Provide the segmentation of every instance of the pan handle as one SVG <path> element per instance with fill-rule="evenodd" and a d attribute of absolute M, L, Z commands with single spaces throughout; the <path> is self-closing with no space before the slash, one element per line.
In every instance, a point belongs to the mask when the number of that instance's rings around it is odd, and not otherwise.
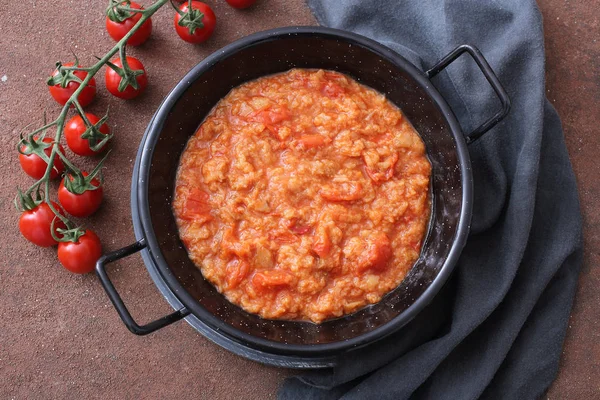
<path fill-rule="evenodd" d="M 443 58 L 435 65 L 426 72 L 427 77 L 431 79 L 444 69 L 465 52 L 470 54 L 495 92 L 501 103 L 502 107 L 497 113 L 479 126 L 466 136 L 466 142 L 469 144 L 475 141 L 492 128 L 506 116 L 510 109 L 510 100 L 505 90 L 487 61 L 480 51 L 476 47 L 469 45 L 460 45 Z"/>
<path fill-rule="evenodd" d="M 135 322 L 122 300 L 108 276 L 105 268 L 107 264 L 133 254 L 145 248 L 146 243 L 144 238 L 132 244 L 103 256 L 96 262 L 96 273 L 99 278 L 101 283 L 123 322 L 131 332 L 137 335 L 146 335 L 173 323 L 180 320 L 191 313 L 185 307 L 171 314 L 149 323 L 141 326 Z"/>

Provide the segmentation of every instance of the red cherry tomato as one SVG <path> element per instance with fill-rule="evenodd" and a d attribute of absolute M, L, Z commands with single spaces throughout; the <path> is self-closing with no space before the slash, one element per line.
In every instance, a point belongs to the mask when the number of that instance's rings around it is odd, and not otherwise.
<path fill-rule="evenodd" d="M 60 242 L 58 246 L 58 258 L 62 265 L 68 270 L 74 273 L 83 274 L 93 271 L 97 260 L 100 258 L 102 251 L 100 240 L 96 234 L 91 230 L 86 230 L 84 234 L 78 238 L 78 242 Z"/>
<path fill-rule="evenodd" d="M 209 39 L 215 29 L 216 21 L 216 17 L 212 9 L 205 3 L 198 1 L 191 1 L 192 9 L 200 11 L 204 16 L 199 17 L 204 27 L 197 27 L 191 34 L 188 27 L 179 25 L 182 16 L 178 13 L 175 13 L 174 24 L 177 34 L 185 41 L 191 43 L 200 43 Z M 179 10 L 182 12 L 187 13 L 189 4 L 186 2 L 179 6 Z"/>
<path fill-rule="evenodd" d="M 121 22 L 113 21 L 107 16 L 105 21 L 107 30 L 110 36 L 116 41 L 121 40 L 133 27 L 142 17 L 142 13 L 134 13 L 132 16 Z M 136 46 L 143 44 L 149 37 L 152 31 L 152 22 L 150 17 L 127 41 L 127 45 Z M 144 9 L 141 5 L 133 1 L 127 6 L 132 9 Z M 126 5 L 126 2 L 121 3 Z"/>
<path fill-rule="evenodd" d="M 19 220 L 19 229 L 22 235 L 29 241 L 38 246 L 45 247 L 53 246 L 57 244 L 51 233 L 51 226 L 52 222 L 56 216 L 46 202 L 40 204 L 31 210 L 27 210 L 22 213 Z M 59 236 L 56 229 L 60 228 L 64 230 L 65 226 L 61 220 L 57 219 L 54 225 L 55 227 L 55 234 Z M 56 202 L 51 202 L 55 209 L 62 214 L 62 211 Z"/>
<path fill-rule="evenodd" d="M 62 179 L 58 191 L 58 198 L 60 203 L 66 212 L 76 217 L 84 218 L 91 215 L 99 209 L 103 199 L 103 189 L 99 180 L 95 178 L 91 180 L 92 185 L 99 188 L 92 190 L 86 190 L 80 194 L 70 192 L 65 185 L 65 179 L 69 179 L 73 182 L 73 177 L 69 175 Z M 88 172 L 82 172 L 83 176 L 88 176 Z"/>
<path fill-rule="evenodd" d="M 142 74 L 135 77 L 138 84 L 138 89 L 133 88 L 133 86 L 129 85 L 122 91 L 117 90 L 122 79 L 118 72 L 109 67 L 106 68 L 105 79 L 106 87 L 109 92 L 115 96 L 124 99 L 133 99 L 142 93 L 145 89 L 148 83 L 147 74 L 142 63 L 137 59 L 133 57 L 127 56 L 126 59 L 131 70 L 143 70 Z M 120 57 L 112 60 L 113 64 L 120 68 L 123 67 Z"/>
<path fill-rule="evenodd" d="M 90 156 L 101 153 L 107 145 L 105 144 L 96 151 L 92 150 L 88 139 L 81 137 L 88 128 L 80 115 L 76 115 L 67 122 L 64 128 L 64 134 L 68 147 L 76 154 L 82 156 Z M 89 113 L 85 113 L 85 115 L 91 124 L 95 125 L 100 119 L 96 115 Z M 99 132 L 105 135 L 110 135 L 110 130 L 107 124 L 105 123 L 98 128 Z"/>
<path fill-rule="evenodd" d="M 235 8 L 240 9 L 244 9 L 249 7 L 255 4 L 256 0 L 226 0 L 229 5 Z"/>
<path fill-rule="evenodd" d="M 30 155 L 19 154 L 19 160 L 23 170 L 30 176 L 35 179 L 41 179 L 46 171 L 47 165 L 46 161 L 45 161 L 36 154 L 28 154 Z M 61 175 L 65 168 L 63 163 L 57 154 L 54 159 L 54 167 L 50 174 L 50 179 L 55 179 Z M 43 152 L 48 156 L 50 156 L 52 147 L 48 147 Z M 51 143 L 54 141 L 50 138 L 44 138 L 42 142 L 47 143 Z M 64 149 L 62 145 L 59 145 L 60 152 L 64 154 Z"/>
<path fill-rule="evenodd" d="M 75 91 L 79 88 L 80 84 L 79 82 L 69 82 L 67 86 L 64 88 L 59 84 L 49 86 L 50 95 L 61 105 L 65 105 L 68 100 Z M 82 107 L 89 105 L 95 97 L 96 93 L 96 83 L 94 78 L 92 78 L 86 87 L 82 90 L 77 99 Z M 73 74 L 80 79 L 83 80 L 87 77 L 87 72 L 83 71 L 74 71 Z M 67 67 L 75 65 L 74 63 L 67 63 L 63 65 Z M 57 76 L 59 74 L 58 70 L 54 70 L 53 76 Z"/>

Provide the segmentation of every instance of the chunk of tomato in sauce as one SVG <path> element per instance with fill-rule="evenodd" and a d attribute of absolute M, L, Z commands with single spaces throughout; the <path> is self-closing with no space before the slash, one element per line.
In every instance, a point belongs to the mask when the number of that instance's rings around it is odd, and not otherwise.
<path fill-rule="evenodd" d="M 202 190 L 197 188 L 192 188 L 188 194 L 185 201 L 181 217 L 188 220 L 193 220 L 196 222 L 205 222 L 211 220 L 212 216 L 210 215 L 211 207 L 209 201 L 210 197 L 209 194 Z"/>
<path fill-rule="evenodd" d="M 250 119 L 253 121 L 263 123 L 268 131 L 278 139 L 278 140 L 282 141 L 285 139 L 279 134 L 279 130 L 281 126 L 281 123 L 291 118 L 291 115 L 289 111 L 286 107 L 278 106 L 273 106 L 266 109 L 263 109 L 255 112 L 250 115 Z"/>
<path fill-rule="evenodd" d="M 311 230 L 311 226 L 303 223 L 294 218 L 294 219 L 290 220 L 288 227 L 290 231 L 297 235 L 302 235 L 307 233 Z"/>
<path fill-rule="evenodd" d="M 326 96 L 330 98 L 338 98 L 345 94 L 346 90 L 340 84 L 340 82 L 347 82 L 343 75 L 327 71 L 324 71 L 324 82 L 321 86 L 321 93 Z"/>
<path fill-rule="evenodd" d="M 261 271 L 255 273 L 252 279 L 252 284 L 255 289 L 260 292 L 263 292 L 280 288 L 288 286 L 292 284 L 294 278 L 292 274 L 286 271 L 278 270 L 268 270 L 266 271 Z"/>
<path fill-rule="evenodd" d="M 321 190 L 319 194 L 323 199 L 334 202 L 359 200 L 364 196 L 362 183 L 358 182 L 346 182 L 335 185 L 326 186 Z"/>
<path fill-rule="evenodd" d="M 242 259 L 246 259 L 250 256 L 251 250 L 250 245 L 246 242 L 240 242 L 236 236 L 233 229 L 229 227 L 223 234 L 221 242 L 221 253 L 222 257 L 226 259 L 234 255 Z"/>
<path fill-rule="evenodd" d="M 294 234 L 301 235 L 308 233 L 311 229 L 311 227 L 307 225 L 295 225 L 291 227 L 290 228 L 290 229 Z"/>
<path fill-rule="evenodd" d="M 300 240 L 299 236 L 307 233 L 311 231 L 312 227 L 310 225 L 304 224 L 300 222 L 296 219 L 291 219 L 287 225 L 287 229 L 283 228 L 272 231 L 268 235 L 270 240 L 276 243 L 281 245 L 286 244 L 291 244 L 299 241 Z"/>
<path fill-rule="evenodd" d="M 393 254 L 390 240 L 385 233 L 380 233 L 367 240 L 367 245 L 364 253 L 359 257 L 357 267 L 358 272 L 361 273 L 368 270 L 381 271 L 386 268 Z"/>
<path fill-rule="evenodd" d="M 278 124 L 289 119 L 290 117 L 290 113 L 287 108 L 283 107 L 271 107 L 271 108 L 259 112 L 256 117 L 257 119 L 266 125 L 271 125 Z"/>
<path fill-rule="evenodd" d="M 342 96 L 345 92 L 345 90 L 338 84 L 334 82 L 329 81 L 322 87 L 321 92 L 324 95 L 330 98 L 338 98 Z"/>
<path fill-rule="evenodd" d="M 249 119 L 253 121 L 262 123 L 267 126 L 271 126 L 279 124 L 284 121 L 290 119 L 291 115 L 289 111 L 286 107 L 275 105 L 264 109 L 258 110 L 254 112 L 249 115 Z"/>
<path fill-rule="evenodd" d="M 244 260 L 239 260 L 235 259 L 228 263 L 226 267 L 226 276 L 227 288 L 231 289 L 235 288 L 246 278 L 250 271 L 250 267 L 249 263 Z"/>
<path fill-rule="evenodd" d="M 372 181 L 377 184 L 382 183 L 389 180 L 393 177 L 396 164 L 397 164 L 399 157 L 397 153 L 394 153 L 383 163 L 379 163 L 379 165 L 375 165 L 369 166 L 368 163 L 365 167 L 367 174 Z M 380 165 L 386 165 L 383 167 Z"/>
<path fill-rule="evenodd" d="M 326 257 L 329 253 L 331 249 L 332 244 L 331 240 L 327 231 L 324 227 L 321 226 L 317 228 L 315 233 L 314 238 L 312 249 L 318 256 L 322 258 Z"/>
<path fill-rule="evenodd" d="M 285 244 L 289 244 L 297 242 L 299 239 L 296 235 L 289 231 L 278 230 L 273 232 L 269 233 L 269 239 L 281 245 Z"/>
<path fill-rule="evenodd" d="M 331 139 L 322 135 L 318 134 L 306 134 L 297 139 L 298 144 L 301 149 L 306 149 L 317 148 L 329 143 Z"/>

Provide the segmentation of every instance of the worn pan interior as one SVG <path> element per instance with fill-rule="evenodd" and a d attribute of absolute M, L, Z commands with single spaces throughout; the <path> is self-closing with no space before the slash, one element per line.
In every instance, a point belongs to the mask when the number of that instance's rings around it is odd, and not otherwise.
<path fill-rule="evenodd" d="M 277 353 L 308 354 L 335 352 L 369 343 L 398 329 L 409 321 L 435 294 L 448 276 L 461 250 L 468 228 L 470 189 L 470 164 L 460 129 L 448 106 L 424 75 L 401 57 L 376 43 L 355 35 L 323 28 L 297 28 L 254 35 L 225 48 L 223 52 L 212 56 L 201 63 L 178 85 L 161 106 L 143 151 L 138 192 L 141 218 L 150 251 L 168 285 L 187 308 L 210 326 L 246 345 Z M 230 303 L 207 282 L 189 258 L 178 236 L 171 203 L 179 157 L 187 141 L 213 106 L 235 86 L 258 77 L 288 70 L 295 67 L 331 69 L 342 72 L 383 93 L 403 111 L 423 138 L 433 167 L 432 192 L 433 213 L 431 227 L 421 257 L 403 283 L 378 303 L 348 316 L 318 325 L 305 322 L 269 321 L 247 313 Z"/>

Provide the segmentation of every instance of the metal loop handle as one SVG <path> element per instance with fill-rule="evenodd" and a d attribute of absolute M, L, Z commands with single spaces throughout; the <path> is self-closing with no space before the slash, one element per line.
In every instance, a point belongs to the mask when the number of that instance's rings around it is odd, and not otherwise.
<path fill-rule="evenodd" d="M 476 47 L 469 45 L 461 45 L 456 48 L 426 72 L 427 77 L 431 79 L 444 69 L 465 52 L 471 55 L 474 60 L 500 100 L 502 107 L 497 113 L 471 132 L 466 135 L 467 144 L 472 143 L 492 128 L 508 114 L 511 105 L 510 100 L 505 90 L 487 61 L 480 51 Z"/>
<path fill-rule="evenodd" d="M 185 307 L 173 313 L 145 325 L 139 325 L 134 320 L 108 276 L 106 272 L 105 266 L 110 263 L 135 253 L 145 248 L 147 243 L 143 239 L 130 245 L 105 255 L 98 260 L 96 264 L 96 273 L 100 280 L 102 285 L 123 322 L 131 332 L 137 335 L 146 335 L 173 323 L 182 319 L 191 313 Z"/>

